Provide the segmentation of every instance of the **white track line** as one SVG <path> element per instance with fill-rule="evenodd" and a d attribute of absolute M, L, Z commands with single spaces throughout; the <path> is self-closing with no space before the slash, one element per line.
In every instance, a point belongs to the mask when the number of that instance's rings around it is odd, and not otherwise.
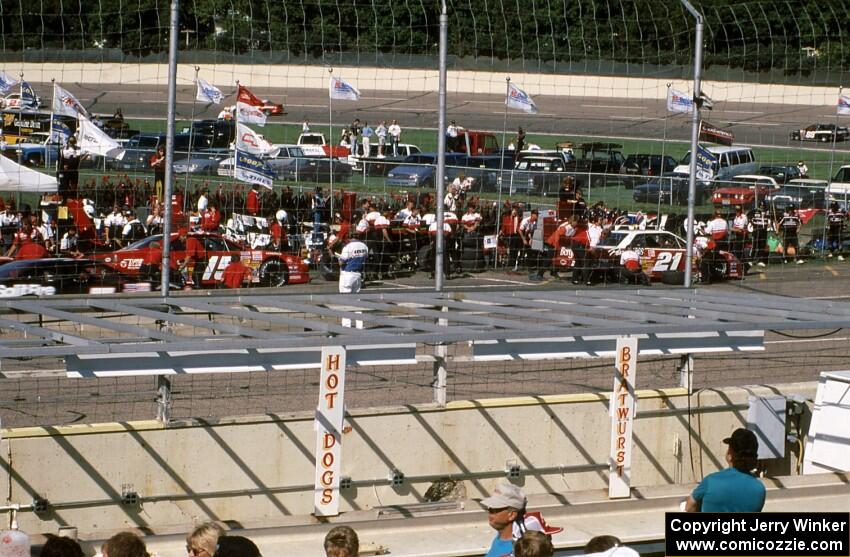
<path fill-rule="evenodd" d="M 612 105 L 579 105 L 583 108 L 591 108 L 614 109 L 642 110 L 648 110 L 650 107 L 638 106 L 634 106 Z"/>
<path fill-rule="evenodd" d="M 479 277 L 479 280 L 485 280 L 495 282 L 499 282 L 504 283 L 521 285 L 526 286 L 535 286 L 537 283 L 519 281 L 504 279 L 500 279 L 484 277 Z"/>

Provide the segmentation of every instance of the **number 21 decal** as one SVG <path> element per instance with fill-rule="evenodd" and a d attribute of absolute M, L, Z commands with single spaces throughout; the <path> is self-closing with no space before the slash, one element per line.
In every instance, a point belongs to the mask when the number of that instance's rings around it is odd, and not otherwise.
<path fill-rule="evenodd" d="M 679 252 L 675 253 L 671 252 L 660 252 L 656 260 L 653 268 L 653 272 L 661 272 L 674 270 L 678 270 L 680 264 L 682 259 L 683 253 Z"/>

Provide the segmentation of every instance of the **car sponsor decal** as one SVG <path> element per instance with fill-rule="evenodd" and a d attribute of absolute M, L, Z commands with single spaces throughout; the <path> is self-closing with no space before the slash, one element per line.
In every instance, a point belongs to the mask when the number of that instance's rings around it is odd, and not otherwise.
<path fill-rule="evenodd" d="M 124 270 L 140 270 L 144 260 L 143 258 L 129 258 L 120 260 L 119 267 Z"/>
<path fill-rule="evenodd" d="M 37 284 L 18 284 L 12 286 L 0 285 L 0 298 L 25 296 L 29 295 L 42 296 L 56 295 L 56 291 L 55 287 L 49 286 L 44 286 Z"/>

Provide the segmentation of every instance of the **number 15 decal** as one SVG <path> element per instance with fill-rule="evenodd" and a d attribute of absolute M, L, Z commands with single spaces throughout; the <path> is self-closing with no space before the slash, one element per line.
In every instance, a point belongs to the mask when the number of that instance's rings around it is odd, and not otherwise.
<path fill-rule="evenodd" d="M 653 272 L 660 272 L 678 270 L 680 264 L 684 253 L 679 252 L 675 253 L 671 252 L 660 252 L 653 268 Z"/>

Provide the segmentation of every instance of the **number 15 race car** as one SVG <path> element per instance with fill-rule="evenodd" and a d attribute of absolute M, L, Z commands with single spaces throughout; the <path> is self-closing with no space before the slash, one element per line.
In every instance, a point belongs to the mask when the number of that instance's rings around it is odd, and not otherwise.
<path fill-rule="evenodd" d="M 189 235 L 200 241 L 203 247 L 206 263 L 202 272 L 196 273 L 191 262 L 188 268 L 188 277 L 199 276 L 202 284 L 193 287 L 215 287 L 219 282 L 233 255 L 239 256 L 242 262 L 252 270 L 251 283 L 260 286 L 272 287 L 310 282 L 309 269 L 297 256 L 284 253 L 254 249 L 228 238 L 215 234 L 198 234 L 194 233 Z M 119 250 L 94 256 L 105 264 L 124 274 L 135 276 L 144 276 L 159 272 L 162 258 L 162 235 L 154 235 L 141 240 Z M 171 243 L 171 259 L 173 268 L 188 257 L 186 247 L 177 234 L 173 233 Z"/>
<path fill-rule="evenodd" d="M 608 233 L 590 253 L 595 259 L 593 266 L 603 272 L 619 269 L 620 255 L 629 248 L 639 254 L 642 270 L 652 280 L 661 280 L 666 272 L 684 272 L 686 259 L 686 241 L 671 232 L 660 230 L 615 230 Z M 720 251 L 719 256 L 724 268 L 722 276 L 726 279 L 743 279 L 744 268 L 736 256 L 726 251 Z M 575 263 L 572 248 L 562 245 L 556 253 L 553 261 L 554 269 L 559 270 L 571 268 Z"/>

